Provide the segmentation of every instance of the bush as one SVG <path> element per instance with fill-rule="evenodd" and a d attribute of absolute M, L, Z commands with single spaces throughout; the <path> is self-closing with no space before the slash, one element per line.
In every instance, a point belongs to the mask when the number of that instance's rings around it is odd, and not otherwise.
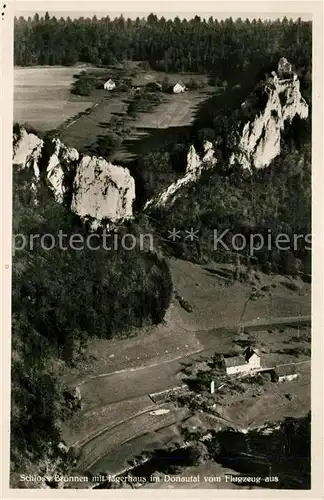
<path fill-rule="evenodd" d="M 196 90 L 204 87 L 204 83 L 200 81 L 193 78 L 192 77 L 186 85 L 187 88 L 192 90 Z"/>
<path fill-rule="evenodd" d="M 96 87 L 96 79 L 90 75 L 86 73 L 82 75 L 74 82 L 73 83 L 71 92 L 74 94 L 82 96 L 88 96 L 92 94 Z"/>
<path fill-rule="evenodd" d="M 121 139 L 119 135 L 112 131 L 108 131 L 105 136 L 102 136 L 97 139 L 96 150 L 97 154 L 100 156 L 105 157 L 109 156 L 119 147 L 121 143 Z"/>

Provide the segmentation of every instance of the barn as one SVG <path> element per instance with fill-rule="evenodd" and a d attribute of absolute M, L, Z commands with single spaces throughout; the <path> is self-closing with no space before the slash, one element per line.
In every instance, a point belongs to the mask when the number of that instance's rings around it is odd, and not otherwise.
<path fill-rule="evenodd" d="M 224 358 L 223 362 L 226 373 L 229 375 L 252 372 L 259 369 L 261 365 L 261 361 L 259 352 L 257 349 L 253 349 L 249 347 L 245 350 L 243 355 L 236 356 L 232 357 Z"/>
<path fill-rule="evenodd" d="M 109 80 L 105 82 L 104 87 L 104 89 L 109 91 L 114 89 L 116 86 L 115 82 L 111 79 L 109 79 Z"/>
<path fill-rule="evenodd" d="M 297 370 L 295 364 L 291 363 L 292 364 L 282 365 L 278 365 L 275 370 L 279 382 L 291 381 L 292 380 L 296 379 L 298 376 Z"/>

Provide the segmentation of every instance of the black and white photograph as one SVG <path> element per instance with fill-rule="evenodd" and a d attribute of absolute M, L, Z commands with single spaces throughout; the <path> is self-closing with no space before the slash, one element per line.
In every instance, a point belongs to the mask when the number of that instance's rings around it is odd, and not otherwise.
<path fill-rule="evenodd" d="M 10 489 L 58 490 L 126 489 L 143 492 L 148 489 L 242 490 L 270 491 L 311 490 L 313 482 L 311 454 L 312 270 L 312 152 L 313 19 L 311 13 L 252 12 L 199 12 L 199 8 L 167 14 L 154 7 L 144 12 L 133 3 L 131 13 L 103 1 L 99 10 L 82 9 L 82 2 L 64 11 L 62 3 L 48 10 L 44 1 L 42 9 L 15 9 L 13 23 L 12 211 L 10 417 Z"/>

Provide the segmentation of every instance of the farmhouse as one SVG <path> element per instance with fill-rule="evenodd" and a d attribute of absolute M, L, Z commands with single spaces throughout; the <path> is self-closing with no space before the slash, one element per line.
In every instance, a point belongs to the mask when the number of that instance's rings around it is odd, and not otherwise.
<path fill-rule="evenodd" d="M 261 361 L 259 352 L 255 349 L 247 348 L 244 353 L 244 355 L 234 356 L 235 357 L 224 358 L 223 363 L 227 374 L 230 375 L 241 373 L 248 373 L 260 369 Z"/>
<path fill-rule="evenodd" d="M 295 379 L 299 376 L 298 375 L 295 364 L 291 363 L 292 364 L 282 365 L 278 365 L 275 370 L 279 382 L 281 382 L 290 381 Z"/>
<path fill-rule="evenodd" d="M 109 91 L 114 89 L 116 86 L 115 82 L 111 79 L 109 79 L 109 80 L 105 82 L 104 87 L 104 89 Z"/>
<path fill-rule="evenodd" d="M 184 84 L 180 81 L 181 82 L 177 82 L 173 87 L 173 93 L 177 94 L 180 93 L 184 92 L 186 88 Z"/>

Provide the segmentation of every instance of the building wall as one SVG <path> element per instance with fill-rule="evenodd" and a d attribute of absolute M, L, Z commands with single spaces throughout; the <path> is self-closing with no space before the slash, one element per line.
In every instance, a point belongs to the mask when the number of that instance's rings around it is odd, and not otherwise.
<path fill-rule="evenodd" d="M 278 378 L 278 381 L 281 382 L 290 381 L 296 379 L 298 376 L 298 374 L 292 374 L 290 375 L 282 376 Z"/>
<path fill-rule="evenodd" d="M 237 366 L 229 367 L 226 368 L 226 373 L 229 375 L 240 373 L 246 373 L 250 371 L 251 369 L 250 365 L 247 362 L 246 364 Z"/>
<path fill-rule="evenodd" d="M 260 368 L 260 357 L 255 354 L 253 354 L 249 360 L 248 365 L 249 363 L 250 368 L 253 369 Z"/>
<path fill-rule="evenodd" d="M 173 92 L 175 93 L 179 93 L 184 92 L 184 88 L 180 85 L 176 84 L 173 88 Z"/>
<path fill-rule="evenodd" d="M 115 83 L 105 83 L 104 85 L 104 89 L 109 90 L 113 90 L 111 89 L 115 88 Z"/>

